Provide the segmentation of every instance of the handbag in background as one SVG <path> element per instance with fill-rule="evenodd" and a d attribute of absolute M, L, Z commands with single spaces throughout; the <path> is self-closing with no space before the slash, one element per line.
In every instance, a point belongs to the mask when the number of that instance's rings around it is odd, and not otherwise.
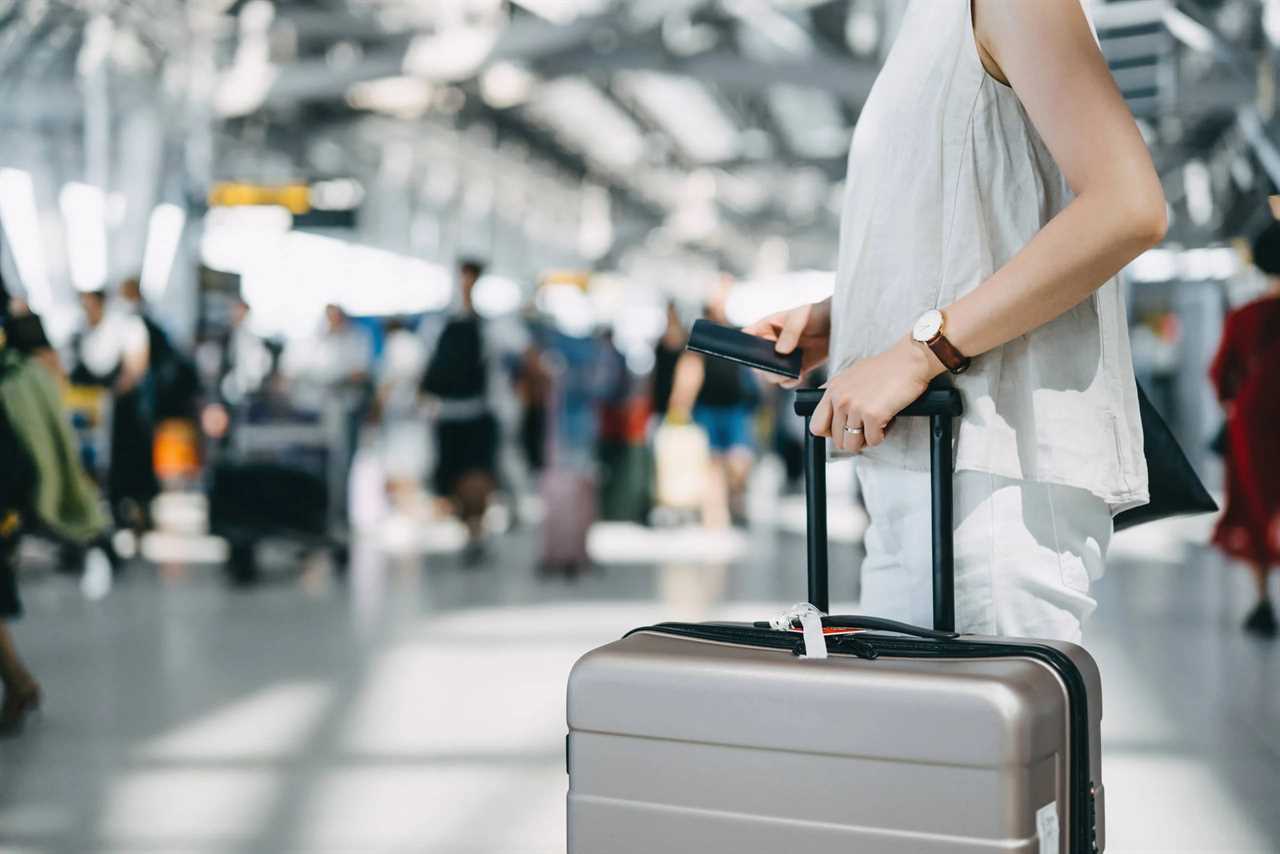
<path fill-rule="evenodd" d="M 1118 531 L 1140 524 L 1174 516 L 1216 512 L 1219 508 L 1191 465 L 1163 418 L 1150 402 L 1142 388 L 1138 385 L 1139 410 L 1144 439 L 1144 455 L 1147 463 L 1150 500 L 1148 504 L 1125 511 L 1114 517 L 1114 528 Z"/>

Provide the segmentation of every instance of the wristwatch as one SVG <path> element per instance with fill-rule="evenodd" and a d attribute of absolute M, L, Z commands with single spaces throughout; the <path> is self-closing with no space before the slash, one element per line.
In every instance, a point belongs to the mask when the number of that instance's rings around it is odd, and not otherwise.
<path fill-rule="evenodd" d="M 943 334 L 944 316 L 939 309 L 931 309 L 920 316 L 914 325 L 912 331 L 912 339 L 929 347 L 946 369 L 953 374 L 960 374 L 967 370 L 971 362 L 970 358 L 962 354 Z"/>

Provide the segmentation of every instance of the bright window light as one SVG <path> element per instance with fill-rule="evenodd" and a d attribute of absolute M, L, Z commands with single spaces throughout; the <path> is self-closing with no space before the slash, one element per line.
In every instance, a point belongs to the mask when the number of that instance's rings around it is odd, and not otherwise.
<path fill-rule="evenodd" d="M 1226 247 L 1193 248 L 1183 252 L 1180 259 L 1182 268 L 1180 277 L 1189 281 L 1207 281 L 1214 280 L 1221 281 L 1231 278 L 1241 270 L 1240 258 L 1234 249 Z"/>
<path fill-rule="evenodd" d="M 735 283 L 728 292 L 725 309 L 728 320 L 735 325 L 743 326 L 754 322 L 767 315 L 799 305 L 824 299 L 834 293 L 834 272 L 810 270 L 785 273 L 771 277 Z"/>
<path fill-rule="evenodd" d="M 63 186 L 59 196 L 59 202 L 66 230 L 69 269 L 73 285 L 81 292 L 101 290 L 107 281 L 106 197 L 101 188 L 80 182 L 71 182 Z"/>
<path fill-rule="evenodd" d="M 52 305 L 52 292 L 45 262 L 43 243 L 31 174 L 23 170 L 4 168 L 0 170 L 0 218 L 20 277 L 32 309 L 38 313 L 46 312 Z"/>
<path fill-rule="evenodd" d="M 292 227 L 292 216 L 286 208 L 279 206 L 244 206 L 211 209 L 205 219 L 200 251 L 202 262 L 210 268 L 224 272 L 241 273 L 247 268 L 256 264 L 261 257 L 277 253 L 284 234 Z"/>
<path fill-rule="evenodd" d="M 170 203 L 161 203 L 154 208 L 149 218 L 148 231 L 140 282 L 143 295 L 148 301 L 157 302 L 163 297 L 177 256 L 186 218 L 185 212 L 180 206 Z"/>
<path fill-rule="evenodd" d="M 262 334 L 298 338 L 314 334 L 325 304 L 334 303 L 355 316 L 384 316 L 421 313 L 443 309 L 449 304 L 453 292 L 451 276 L 445 266 L 420 259 L 311 233 L 294 231 L 275 237 L 250 254 L 241 267 L 243 296 L 251 307 L 255 330 Z"/>
<path fill-rule="evenodd" d="M 523 291 L 518 283 L 508 278 L 487 273 L 477 281 L 472 298 L 476 312 L 482 316 L 490 318 L 510 314 L 518 310 L 523 302 Z"/>
<path fill-rule="evenodd" d="M 536 303 L 539 310 L 550 317 L 557 329 L 567 335 L 578 337 L 584 337 L 591 334 L 596 320 L 595 312 L 591 301 L 583 291 L 574 284 L 550 284 L 542 287 L 537 294 Z"/>
<path fill-rule="evenodd" d="M 1128 268 L 1130 277 L 1135 281 L 1144 282 L 1152 282 L 1167 281 L 1176 277 L 1178 269 L 1177 253 L 1169 249 L 1153 248 L 1144 252 L 1132 261 Z"/>

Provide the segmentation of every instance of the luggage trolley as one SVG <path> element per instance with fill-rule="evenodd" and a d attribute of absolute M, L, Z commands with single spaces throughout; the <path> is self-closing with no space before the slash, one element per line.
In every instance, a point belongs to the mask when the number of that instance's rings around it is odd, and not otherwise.
<path fill-rule="evenodd" d="M 346 567 L 348 545 L 344 511 L 347 463 L 349 459 L 347 416 L 339 403 L 328 403 L 318 412 L 274 409 L 255 402 L 240 407 L 227 445 L 212 470 L 210 489 L 210 531 L 229 540 L 228 573 L 236 583 L 250 583 L 258 578 L 257 547 L 262 541 L 282 539 L 309 548 L 329 549 L 339 569 Z"/>

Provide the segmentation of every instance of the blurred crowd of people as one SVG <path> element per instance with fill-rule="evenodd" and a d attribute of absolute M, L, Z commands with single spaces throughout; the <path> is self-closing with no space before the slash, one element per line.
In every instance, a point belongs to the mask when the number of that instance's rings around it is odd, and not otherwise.
<path fill-rule="evenodd" d="M 0 608 L 0 619 L 21 614 L 14 563 L 19 537 L 31 533 L 55 543 L 64 569 L 79 574 L 85 591 L 103 594 L 121 563 L 112 534 L 131 531 L 135 545 L 154 523 L 151 509 L 167 478 L 208 494 L 210 528 L 230 541 L 232 579 L 254 580 L 254 541 L 284 532 L 341 545 L 358 522 L 353 506 L 370 482 L 376 501 L 391 512 L 410 506 L 459 519 L 467 533 L 459 563 L 470 568 L 488 563 L 490 506 L 501 500 L 519 525 L 521 497 L 541 497 L 541 547 L 535 563 L 543 575 L 573 577 L 591 569 L 586 533 L 596 519 L 660 525 L 683 521 L 721 530 L 745 522 L 744 493 L 753 466 L 765 450 L 780 455 L 792 487 L 801 479 L 803 427 L 788 413 L 790 394 L 760 383 L 749 370 L 685 350 L 689 318 L 672 302 L 643 373 L 635 371 L 608 328 L 574 332 L 534 312 L 489 318 L 476 310 L 473 295 L 485 271 L 481 261 L 461 262 L 452 309 L 419 317 L 353 318 L 332 304 L 316 337 L 283 345 L 254 333 L 250 304 L 233 299 L 223 331 L 187 352 L 151 313 L 135 278 L 113 291 L 82 293 L 82 326 L 57 350 L 24 300 L 0 291 Z M 1269 572 L 1280 560 L 1280 411 L 1280 354 L 1275 352 L 1280 310 L 1280 226 L 1271 226 L 1254 245 L 1254 259 L 1271 283 L 1267 294 L 1230 314 L 1211 376 L 1227 417 L 1217 448 L 1226 459 L 1226 507 L 1213 541 L 1227 554 L 1250 565 L 1259 600 L 1244 625 L 1252 634 L 1274 638 L 1278 625 L 1267 587 Z M 40 704 L 40 690 L 0 622 L 1 732 L 14 730 Z M 188 424 L 178 435 L 186 466 L 162 465 L 165 424 Z M 701 316 L 726 324 L 723 287 L 701 307 Z M 355 483 L 362 460 L 372 477 Z"/>

